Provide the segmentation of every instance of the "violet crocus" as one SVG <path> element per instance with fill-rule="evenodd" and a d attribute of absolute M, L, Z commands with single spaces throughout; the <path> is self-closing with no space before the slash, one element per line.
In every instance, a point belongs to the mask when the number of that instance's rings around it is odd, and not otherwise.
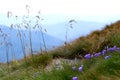
<path fill-rule="evenodd" d="M 90 59 L 91 57 L 91 55 L 89 54 L 87 54 L 83 57 L 86 59 Z"/>
<path fill-rule="evenodd" d="M 77 77 L 73 77 L 72 80 L 78 80 L 78 78 Z"/>

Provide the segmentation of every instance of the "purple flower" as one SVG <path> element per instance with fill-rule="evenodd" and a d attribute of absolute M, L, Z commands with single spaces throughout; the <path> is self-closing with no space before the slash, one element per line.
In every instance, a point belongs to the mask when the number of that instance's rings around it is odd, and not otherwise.
<path fill-rule="evenodd" d="M 102 55 L 105 55 L 107 51 L 106 50 L 102 50 Z"/>
<path fill-rule="evenodd" d="M 78 78 L 77 77 L 73 77 L 72 80 L 78 80 Z"/>
<path fill-rule="evenodd" d="M 101 52 L 94 54 L 95 57 L 99 57 L 101 54 Z"/>
<path fill-rule="evenodd" d="M 116 45 L 112 48 L 115 50 L 117 49 Z"/>
<path fill-rule="evenodd" d="M 114 47 L 112 48 L 108 48 L 108 52 L 112 52 L 116 50 L 115 49 Z"/>
<path fill-rule="evenodd" d="M 83 65 L 82 65 L 78 68 L 78 69 L 81 73 L 83 69 Z"/>
<path fill-rule="evenodd" d="M 110 55 L 104 57 L 106 58 L 104 59 L 108 59 L 112 56 Z"/>
<path fill-rule="evenodd" d="M 115 49 L 118 51 L 120 51 L 120 48 Z"/>
<path fill-rule="evenodd" d="M 91 57 L 91 55 L 89 54 L 87 54 L 83 57 L 86 59 L 90 59 Z"/>
<path fill-rule="evenodd" d="M 76 66 L 73 66 L 72 69 L 73 70 L 75 71 L 76 70 Z"/>

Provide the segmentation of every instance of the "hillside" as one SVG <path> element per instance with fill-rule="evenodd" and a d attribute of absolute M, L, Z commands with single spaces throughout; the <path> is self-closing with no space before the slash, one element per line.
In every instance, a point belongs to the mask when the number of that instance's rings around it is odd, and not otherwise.
<path fill-rule="evenodd" d="M 15 61 L 5 64 L 1 63 L 0 68 L 0 74 L 1 80 L 46 80 L 120 80 L 120 41 L 120 21 L 116 21 L 118 22 L 108 25 L 107 25 L 101 30 L 97 30 L 92 32 L 86 36 L 83 36 L 70 43 L 66 43 L 65 46 L 62 46 L 46 53 L 44 54 L 39 54 L 32 56 L 27 57 L 27 59 L 24 59 L 19 61 Z"/>
<path fill-rule="evenodd" d="M 120 37 L 119 38 L 120 31 L 119 33 L 120 25 L 120 21 L 117 21 L 117 22 L 113 24 L 107 25 L 101 30 L 97 30 L 92 32 L 86 36 L 82 36 L 74 41 L 73 41 L 70 43 L 69 43 L 64 47 L 57 48 L 59 49 L 52 52 L 57 53 L 56 55 L 54 56 L 58 55 L 56 56 L 63 56 L 67 58 L 74 58 L 76 55 L 78 58 L 78 55 L 85 55 L 87 53 L 91 53 L 98 52 L 106 48 L 107 47 L 111 47 L 115 45 L 119 47 L 120 47 L 119 41 Z M 61 53 L 65 53 L 63 54 L 61 54 Z M 59 55 L 58 52 L 59 53 L 60 53 Z M 114 41 L 115 40 L 117 41 Z"/>

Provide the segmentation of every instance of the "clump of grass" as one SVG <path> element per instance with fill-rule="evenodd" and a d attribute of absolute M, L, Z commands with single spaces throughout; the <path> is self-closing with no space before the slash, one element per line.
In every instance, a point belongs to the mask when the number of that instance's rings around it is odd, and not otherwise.
<path fill-rule="evenodd" d="M 70 53 L 69 57 L 73 57 L 71 56 L 75 57 L 76 55 L 76 57 L 80 55 L 84 55 L 89 52 L 89 51 L 91 44 L 89 42 L 85 41 L 81 41 L 78 43 L 73 44 L 71 50 L 70 51 L 71 55 Z"/>
<path fill-rule="evenodd" d="M 91 44 L 88 42 L 84 40 L 82 41 L 78 41 L 78 43 L 75 42 L 74 44 L 74 42 L 68 45 L 67 43 L 67 46 L 57 48 L 57 49 L 50 52 L 51 55 L 52 53 L 53 58 L 59 58 L 59 57 L 63 58 L 74 59 L 75 57 L 82 58 L 81 56 L 82 56 L 89 52 L 90 48 L 91 48 Z"/>
<path fill-rule="evenodd" d="M 27 60 L 27 63 L 31 66 L 35 68 L 39 68 L 47 66 L 51 61 L 52 60 L 52 56 L 48 54 L 40 54 L 38 57 L 38 55 L 33 57 L 32 59 Z"/>
<path fill-rule="evenodd" d="M 55 51 L 51 51 L 50 54 L 52 55 L 53 59 L 56 58 L 64 57 L 66 55 L 62 53 L 64 52 L 56 50 Z"/>
<path fill-rule="evenodd" d="M 53 67 L 53 69 L 49 72 L 46 73 L 46 72 L 43 73 L 37 77 L 36 76 L 36 80 L 40 79 L 43 80 L 48 80 L 46 79 L 53 80 L 57 80 L 55 79 L 60 80 L 71 80 L 72 78 L 72 76 L 74 76 L 78 74 L 79 72 L 78 71 L 76 72 L 72 70 L 72 65 L 63 64 L 63 68 L 65 69 L 61 69 L 59 70 Z M 80 72 L 80 74 L 81 74 L 81 73 Z"/>
<path fill-rule="evenodd" d="M 119 47 L 120 47 L 120 41 L 119 43 L 120 39 L 120 35 L 119 37 L 120 34 L 118 33 L 114 33 L 112 34 L 111 32 L 111 35 L 106 36 L 104 40 L 99 46 L 98 52 L 99 51 L 100 51 L 104 49 L 105 47 L 107 50 L 107 46 L 108 47 L 112 46 L 111 47 L 115 45 Z"/>
<path fill-rule="evenodd" d="M 111 58 L 107 60 L 103 60 L 101 64 L 99 64 L 96 70 L 98 73 L 103 74 L 107 76 L 114 75 L 118 76 L 119 73 L 120 75 L 120 66 L 119 68 L 120 64 L 120 57 L 119 59 L 120 55 L 120 52 L 114 52 L 110 55 L 113 56 Z"/>

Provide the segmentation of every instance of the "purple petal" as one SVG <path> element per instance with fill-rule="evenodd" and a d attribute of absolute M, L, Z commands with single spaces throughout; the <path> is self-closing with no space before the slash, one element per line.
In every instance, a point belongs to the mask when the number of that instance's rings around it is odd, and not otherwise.
<path fill-rule="evenodd" d="M 78 69 L 81 73 L 83 69 L 83 65 L 82 65 L 78 68 Z"/>
<path fill-rule="evenodd" d="M 94 54 L 95 57 L 99 57 L 101 54 L 101 52 Z"/>
<path fill-rule="evenodd" d="M 110 55 L 104 57 L 106 58 L 104 59 L 108 59 L 112 56 Z"/>
<path fill-rule="evenodd" d="M 112 52 L 116 49 L 112 48 L 108 48 L 107 52 L 108 50 L 108 52 Z"/>
<path fill-rule="evenodd" d="M 73 77 L 72 80 L 78 80 L 78 78 L 77 77 Z"/>
<path fill-rule="evenodd" d="M 117 49 L 116 45 L 112 48 L 115 50 Z"/>
<path fill-rule="evenodd" d="M 102 55 L 105 55 L 107 51 L 105 50 L 103 50 L 102 53 Z"/>
<path fill-rule="evenodd" d="M 86 59 L 90 59 L 91 57 L 91 55 L 89 54 L 87 54 L 83 57 Z"/>
<path fill-rule="evenodd" d="M 118 51 L 120 51 L 120 48 L 115 49 Z"/>

